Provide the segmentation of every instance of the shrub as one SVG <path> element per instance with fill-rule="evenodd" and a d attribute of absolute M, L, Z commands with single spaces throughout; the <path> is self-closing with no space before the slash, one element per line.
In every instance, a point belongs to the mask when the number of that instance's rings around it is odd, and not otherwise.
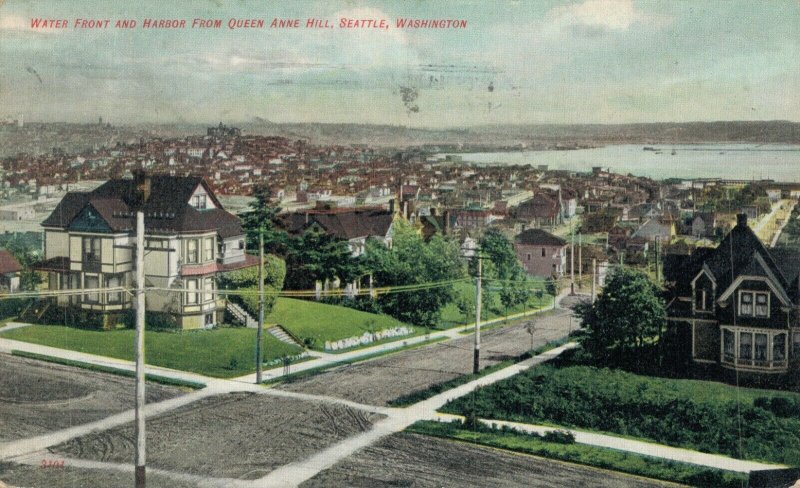
<path fill-rule="evenodd" d="M 569 431 L 563 430 L 556 430 L 547 432 L 541 437 L 544 441 L 562 444 L 575 444 L 575 437 L 573 433 Z"/>

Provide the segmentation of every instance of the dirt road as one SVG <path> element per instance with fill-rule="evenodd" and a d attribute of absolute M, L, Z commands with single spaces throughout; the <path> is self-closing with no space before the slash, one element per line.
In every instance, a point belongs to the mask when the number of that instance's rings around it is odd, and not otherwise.
<path fill-rule="evenodd" d="M 246 393 L 234 393 L 204 399 L 148 421 L 147 430 L 148 461 L 151 466 L 171 471 L 218 478 L 256 479 L 263 476 L 279 466 L 307 457 L 316 451 L 357 433 L 369 430 L 374 422 L 384 416 L 336 405 Z M 51 453 L 66 457 L 118 463 L 130 462 L 133 458 L 134 436 L 132 423 L 121 427 L 88 435 L 50 449 Z"/>
<path fill-rule="evenodd" d="M 98 420 L 133 407 L 134 399 L 134 379 L 2 354 L 0 358 L 0 442 L 33 436 Z M 184 393 L 182 389 L 149 383 L 146 389 L 148 402 L 155 402 L 178 396 Z"/>
<path fill-rule="evenodd" d="M 285 384 L 279 387 L 292 391 L 333 396 L 371 405 L 384 405 L 396 398 L 472 372 L 474 335 L 470 334 L 458 339 L 401 352 L 366 362 L 335 368 L 305 379 Z M 548 315 L 535 318 L 510 326 L 488 330 L 482 333 L 481 367 L 484 368 L 517 356 L 531 349 L 532 338 L 527 328 L 531 323 L 534 327 L 533 348 L 568 334 L 571 328 L 577 328 L 578 322 L 569 310 L 558 310 Z"/>
<path fill-rule="evenodd" d="M 581 487 L 612 488 L 653 488 L 669 486 L 676 486 L 591 468 L 447 440 L 406 433 L 399 433 L 384 439 L 376 445 L 366 448 L 302 484 L 301 488 L 324 488 L 338 486 L 345 486 L 353 488 L 395 488 L 399 487 L 432 488 L 536 487 L 541 488 Z"/>

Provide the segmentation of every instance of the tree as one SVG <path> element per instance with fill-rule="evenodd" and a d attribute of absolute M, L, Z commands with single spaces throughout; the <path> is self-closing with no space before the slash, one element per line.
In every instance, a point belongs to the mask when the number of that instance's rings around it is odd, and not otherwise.
<path fill-rule="evenodd" d="M 583 347 L 596 362 L 610 365 L 631 364 L 642 358 L 648 343 L 659 336 L 666 319 L 665 305 L 659 294 L 659 288 L 642 272 L 629 267 L 619 266 L 608 277 L 605 285 L 594 304 L 584 303 L 575 308 L 587 333 L 582 343 Z"/>
<path fill-rule="evenodd" d="M 287 233 L 278 226 L 278 215 L 282 209 L 274 200 L 270 191 L 266 186 L 257 186 L 254 190 L 254 201 L 250 203 L 250 210 L 242 215 L 242 225 L 246 233 L 249 248 L 253 249 L 259 246 L 259 233 L 264 232 L 264 245 L 267 252 L 283 254 L 288 238 Z"/>
<path fill-rule="evenodd" d="M 358 262 L 353 258 L 346 241 L 334 237 L 313 225 L 299 237 L 288 242 L 286 259 L 289 271 L 286 284 L 288 289 L 313 289 L 316 281 L 332 280 L 338 278 L 344 282 L 349 282 L 357 278 L 359 274 Z"/>
<path fill-rule="evenodd" d="M 437 234 L 426 243 L 415 229 L 399 221 L 393 225 L 394 233 L 391 249 L 376 241 L 368 241 L 364 261 L 365 269 L 372 272 L 374 281 L 377 286 L 393 286 L 421 284 L 459 279 L 465 277 L 465 270 L 459 256 L 460 250 L 457 242 Z M 407 292 L 382 294 L 378 299 L 381 309 L 386 313 L 400 320 L 418 325 L 433 326 L 440 320 L 442 307 L 454 299 L 455 292 L 452 283 L 442 286 Z"/>
<path fill-rule="evenodd" d="M 506 310 L 515 306 L 526 302 L 530 297 L 530 290 L 526 287 L 527 276 L 517 256 L 511 241 L 497 229 L 489 229 L 479 241 L 481 252 L 485 259 L 482 274 L 485 278 L 484 285 L 499 285 L 499 294 L 500 300 Z"/>
<path fill-rule="evenodd" d="M 247 293 L 240 295 L 232 295 L 230 299 L 244 306 L 247 311 L 254 317 L 258 315 L 259 302 L 258 297 L 258 278 L 259 272 L 257 266 L 221 273 L 218 278 L 218 285 L 220 289 L 237 290 L 242 290 Z M 264 255 L 264 273 L 265 295 L 264 304 L 265 316 L 271 312 L 277 297 L 268 293 L 282 290 L 286 274 L 286 264 L 282 259 L 274 255 Z"/>

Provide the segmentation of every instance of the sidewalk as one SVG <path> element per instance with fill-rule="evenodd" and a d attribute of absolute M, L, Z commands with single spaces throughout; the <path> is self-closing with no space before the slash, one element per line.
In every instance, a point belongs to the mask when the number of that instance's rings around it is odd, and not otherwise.
<path fill-rule="evenodd" d="M 648 442 L 629 439 L 606 434 L 594 433 L 571 429 L 514 422 L 498 420 L 479 419 L 480 422 L 488 426 L 507 426 L 512 429 L 520 432 L 542 434 L 556 430 L 567 431 L 573 434 L 577 443 L 629 452 L 652 457 L 741 473 L 748 473 L 752 471 L 787 468 L 787 466 L 742 460 L 715 454 L 704 453 L 687 449 L 677 448 Z M 437 413 L 434 420 L 443 421 L 463 420 L 464 416 L 441 413 Z"/>
<path fill-rule="evenodd" d="M 427 334 L 336 354 L 313 352 L 309 353 L 314 359 L 291 365 L 289 369 L 289 374 L 330 366 L 337 363 L 356 360 L 378 354 L 388 352 L 432 340 L 447 340 L 463 337 L 462 332 L 473 328 L 475 323 Z M 130 361 L 8 339 L 0 338 L 0 352 L 9 354 L 14 350 L 43 355 L 135 372 L 135 363 Z M 145 373 L 185 381 L 207 384 L 213 381 L 232 381 L 246 383 L 255 383 L 256 377 L 255 373 L 225 380 L 188 372 L 150 365 L 146 365 Z M 552 310 L 551 307 L 500 317 L 482 322 L 482 326 L 490 325 L 507 320 L 521 318 Z M 278 365 L 272 368 L 264 370 L 263 377 L 264 381 L 274 380 L 285 376 L 283 367 Z M 28 325 L 28 324 L 15 323 L 2 328 L 0 332 Z M 567 290 L 556 297 L 556 305 L 569 294 Z"/>

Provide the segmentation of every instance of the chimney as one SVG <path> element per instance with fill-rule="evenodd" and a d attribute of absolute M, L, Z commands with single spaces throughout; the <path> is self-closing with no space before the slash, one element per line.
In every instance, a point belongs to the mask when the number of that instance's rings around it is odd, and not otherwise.
<path fill-rule="evenodd" d="M 748 222 L 747 224 L 748 219 L 747 214 L 743 213 L 739 213 L 738 215 L 737 213 L 737 226 L 746 227 L 748 226 Z"/>
<path fill-rule="evenodd" d="M 133 172 L 135 193 L 138 204 L 143 205 L 149 200 L 151 189 L 151 179 L 142 168 L 134 171 Z"/>

